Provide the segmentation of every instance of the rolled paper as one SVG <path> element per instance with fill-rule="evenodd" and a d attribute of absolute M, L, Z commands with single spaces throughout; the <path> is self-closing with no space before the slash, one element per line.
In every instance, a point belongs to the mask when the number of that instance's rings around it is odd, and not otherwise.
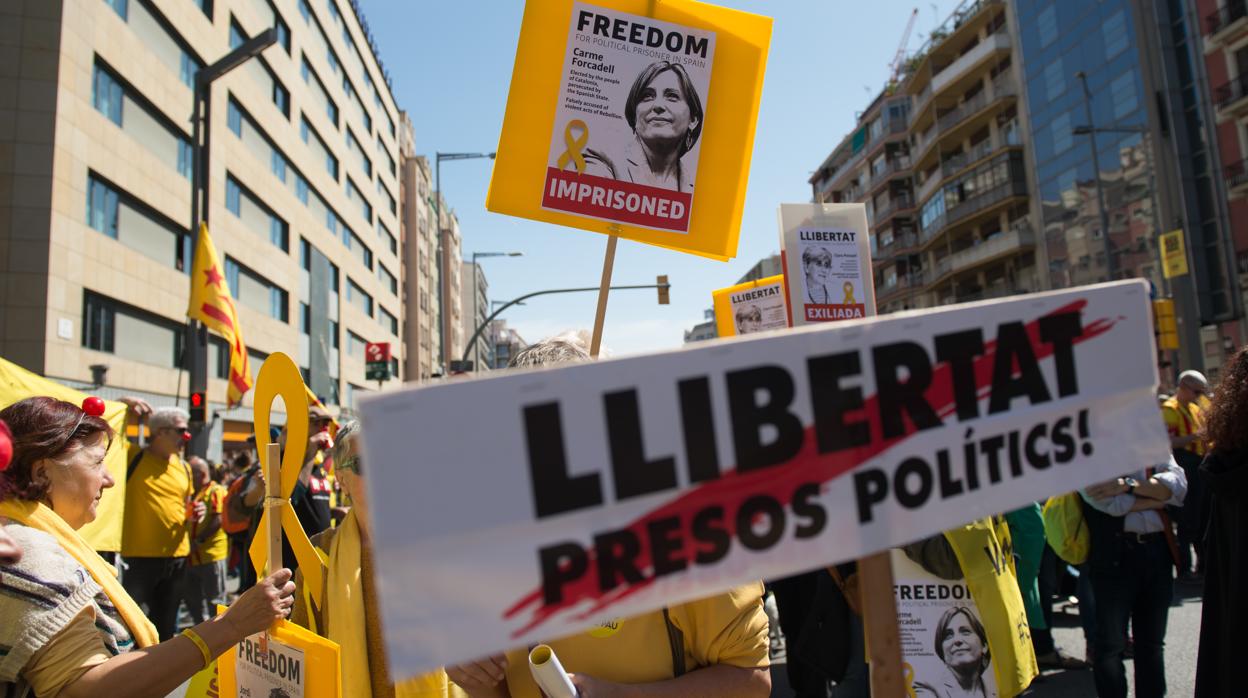
<path fill-rule="evenodd" d="M 529 655 L 529 663 L 532 676 L 535 682 L 548 698 L 577 698 L 578 692 L 551 647 L 543 644 L 533 648 Z"/>

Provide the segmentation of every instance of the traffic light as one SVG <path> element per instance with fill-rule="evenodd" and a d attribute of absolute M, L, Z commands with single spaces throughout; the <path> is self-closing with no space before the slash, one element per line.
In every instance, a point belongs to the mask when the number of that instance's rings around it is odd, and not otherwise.
<path fill-rule="evenodd" d="M 206 423 L 206 398 L 204 392 L 191 392 L 189 398 L 189 421 L 192 423 Z"/>
<path fill-rule="evenodd" d="M 1159 299 L 1153 301 L 1153 305 L 1157 346 L 1159 350 L 1177 350 L 1179 346 L 1174 301 L 1170 299 Z"/>
<path fill-rule="evenodd" d="M 670 288 L 667 275 L 660 275 L 656 277 L 656 281 L 658 288 L 658 304 L 664 305 L 670 304 L 669 290 Z"/>

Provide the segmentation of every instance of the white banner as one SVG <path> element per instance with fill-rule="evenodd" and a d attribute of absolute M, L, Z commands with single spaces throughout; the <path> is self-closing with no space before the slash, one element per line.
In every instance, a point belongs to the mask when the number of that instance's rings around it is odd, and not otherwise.
<path fill-rule="evenodd" d="M 391 664 L 399 677 L 577 632 L 611 618 L 625 617 L 717 593 L 750 580 L 772 578 L 861 556 L 1167 459 L 1169 447 L 1155 399 L 1156 376 L 1148 287 L 1139 280 L 733 339 L 664 353 L 434 385 L 362 398 L 361 411 L 382 609 Z"/>

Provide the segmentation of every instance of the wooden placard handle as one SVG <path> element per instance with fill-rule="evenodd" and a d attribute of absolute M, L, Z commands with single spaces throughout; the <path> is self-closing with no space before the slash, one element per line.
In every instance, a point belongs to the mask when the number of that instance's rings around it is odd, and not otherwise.
<path fill-rule="evenodd" d="M 266 491 L 265 504 L 268 514 L 267 522 L 268 558 L 268 567 L 267 574 L 272 574 L 283 567 L 282 552 L 282 518 L 281 475 L 281 448 L 279 444 L 271 443 L 267 445 L 267 459 L 265 471 L 265 485 Z"/>
<path fill-rule="evenodd" d="M 902 698 L 906 695 L 903 681 L 902 658 L 894 592 L 894 583 L 889 550 L 884 551 L 858 560 L 859 587 L 870 671 L 871 697 L 876 698 Z"/>
<path fill-rule="evenodd" d="M 592 358 L 597 358 L 599 354 L 607 304 L 613 269 L 615 255 L 618 242 L 618 235 L 609 235 L 604 261 L 597 306 L 591 341 L 590 354 Z"/>

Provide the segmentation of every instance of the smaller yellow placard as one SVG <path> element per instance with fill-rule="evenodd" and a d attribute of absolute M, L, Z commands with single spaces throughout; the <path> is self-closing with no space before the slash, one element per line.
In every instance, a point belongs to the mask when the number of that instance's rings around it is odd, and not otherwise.
<path fill-rule="evenodd" d="M 1181 228 L 1161 235 L 1160 240 L 1164 279 L 1168 279 L 1188 274 L 1189 270 L 1186 253 L 1184 236 Z"/>
<path fill-rule="evenodd" d="M 268 643 L 261 643 L 261 634 L 247 638 L 220 656 L 216 663 L 221 696 L 238 696 L 240 683 L 270 683 L 278 687 L 296 685 L 300 687 L 305 698 L 342 698 L 339 645 L 288 621 L 280 620 L 268 632 Z M 225 611 L 225 607 L 218 607 L 219 612 Z M 260 698 L 255 692 L 251 691 L 253 697 Z M 248 677 L 239 676 L 243 671 Z"/>
<path fill-rule="evenodd" d="M 783 273 L 713 291 L 713 305 L 719 337 L 727 337 L 785 328 L 789 325 Z"/>

